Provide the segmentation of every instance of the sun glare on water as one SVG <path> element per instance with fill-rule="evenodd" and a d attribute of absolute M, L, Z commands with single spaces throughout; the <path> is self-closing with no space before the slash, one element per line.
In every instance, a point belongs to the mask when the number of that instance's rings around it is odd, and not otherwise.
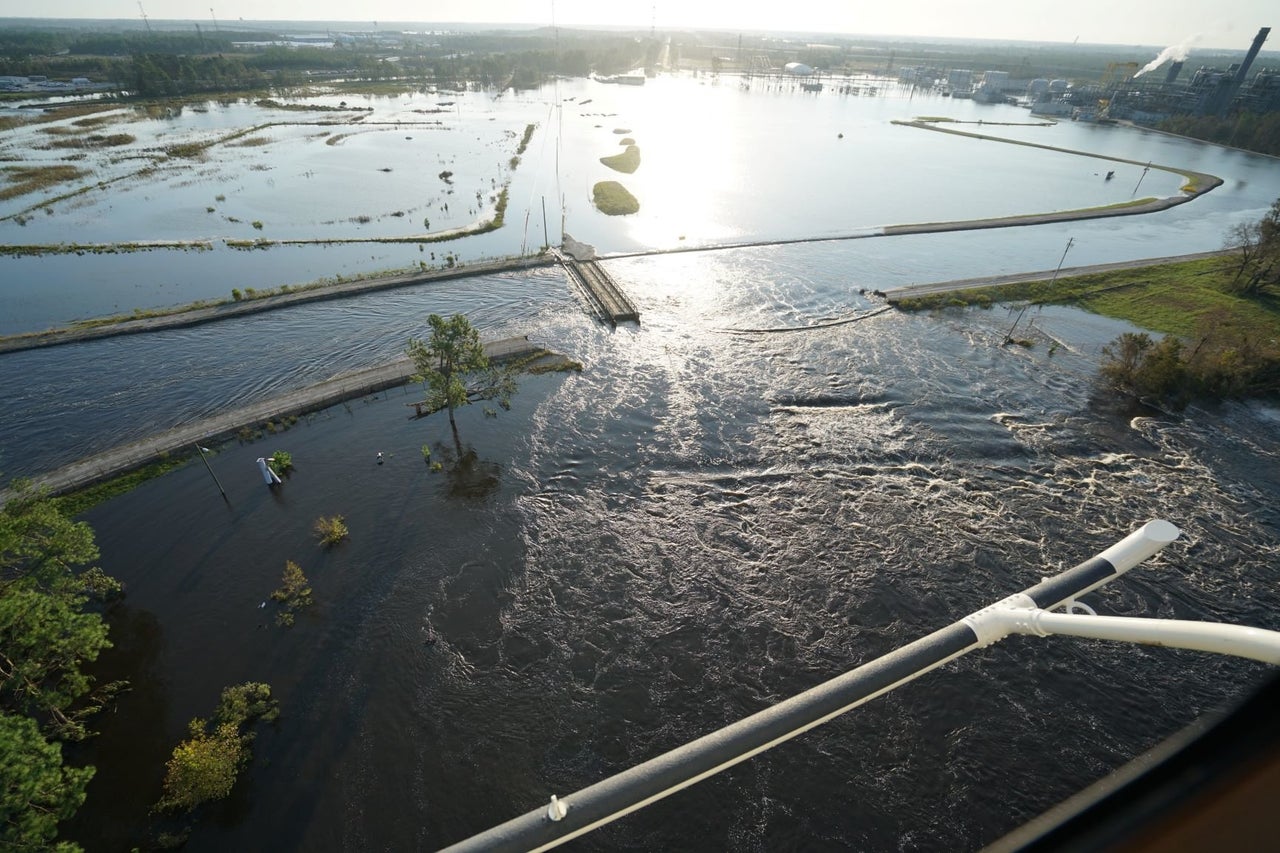
<path fill-rule="evenodd" d="M 745 187 L 748 178 L 742 171 L 740 145 L 734 128 L 737 118 L 733 99 L 707 98 L 702 88 L 687 81 L 656 80 L 649 80 L 645 87 L 619 87 L 618 101 L 629 101 L 618 117 L 627 133 L 608 141 L 616 144 L 626 137 L 634 140 L 640 151 L 640 166 L 632 175 L 621 175 L 600 164 L 600 180 L 620 180 L 640 201 L 640 211 L 624 220 L 630 235 L 642 245 L 666 246 L 733 240 L 737 233 L 723 207 Z"/>

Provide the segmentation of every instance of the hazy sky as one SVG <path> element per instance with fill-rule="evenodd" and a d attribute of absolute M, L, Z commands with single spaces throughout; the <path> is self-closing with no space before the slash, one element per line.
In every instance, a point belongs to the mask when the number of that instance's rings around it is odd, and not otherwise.
<path fill-rule="evenodd" d="M 658 28 L 701 27 L 721 29 L 806 31 L 857 34 L 940 36 L 1017 40 L 1104 43 L 1165 46 L 1192 41 L 1192 47 L 1234 47 L 1246 50 L 1260 26 L 1280 25 L 1280 4 L 1273 0 L 1027 0 L 901 0 L 897 2 L 858 0 L 732 0 L 659 0 L 655 2 L 602 0 L 287 0 L 141 0 L 151 19 L 286 20 L 479 22 L 552 23 L 568 26 L 597 24 L 648 27 L 653 19 Z M 138 0 L 51 0 L 45 4 L 22 0 L 0 0 L 0 17 L 37 16 L 115 18 L 138 18 Z M 1280 51 L 1279 29 L 1266 48 Z"/>

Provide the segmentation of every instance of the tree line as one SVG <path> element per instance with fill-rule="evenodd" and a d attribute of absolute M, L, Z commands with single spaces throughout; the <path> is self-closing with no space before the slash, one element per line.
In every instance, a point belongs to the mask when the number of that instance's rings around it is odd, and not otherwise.
<path fill-rule="evenodd" d="M 1215 312 L 1200 318 L 1190 338 L 1169 335 L 1158 341 L 1145 332 L 1124 334 L 1104 348 L 1101 374 L 1108 382 L 1140 397 L 1158 400 L 1179 407 L 1198 399 L 1273 397 L 1280 395 L 1280 345 L 1267 335 L 1251 334 L 1236 327 L 1225 312 Z M 1226 237 L 1226 247 L 1235 250 L 1221 288 L 1229 295 L 1249 301 L 1252 310 L 1280 315 L 1280 197 L 1260 220 L 1241 223 L 1231 228 Z"/>
<path fill-rule="evenodd" d="M 58 823 L 71 816 L 82 803 L 94 768 L 63 765 L 62 744 L 88 737 L 87 720 L 108 701 L 121 684 L 95 685 L 83 668 L 111 645 L 100 605 L 120 593 L 120 584 L 90 565 L 99 555 L 89 525 L 65 518 L 54 504 L 30 490 L 19 487 L 18 494 L 0 509 L 0 848 L 17 850 L 76 849 L 70 845 L 53 845 Z"/>
<path fill-rule="evenodd" d="M 261 33 L 94 33 L 70 35 L 62 31 L 0 30 L 0 75 L 61 77 L 86 76 L 146 97 L 235 91 L 273 86 L 295 86 L 308 82 L 306 72 L 337 74 L 363 80 L 411 79 L 442 85 L 473 83 L 488 86 L 537 87 L 554 75 L 584 76 L 590 73 L 612 74 L 635 68 L 656 52 L 657 44 L 618 34 L 533 32 L 383 37 L 377 41 L 335 42 L 334 47 L 238 47 L 235 42 L 267 40 L 278 36 Z"/>
<path fill-rule="evenodd" d="M 1173 116 L 1157 124 L 1158 129 L 1197 139 L 1273 156 L 1280 156 L 1280 110 L 1266 113 L 1243 112 L 1222 118 L 1211 116 Z"/>

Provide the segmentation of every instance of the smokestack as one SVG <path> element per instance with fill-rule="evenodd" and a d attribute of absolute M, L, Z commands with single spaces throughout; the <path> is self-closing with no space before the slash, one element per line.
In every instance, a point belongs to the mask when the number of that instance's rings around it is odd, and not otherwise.
<path fill-rule="evenodd" d="M 1171 63 L 1164 82 L 1167 84 L 1171 84 L 1175 82 L 1183 67 L 1184 62 L 1180 60 Z"/>
<path fill-rule="evenodd" d="M 1249 51 L 1231 83 L 1229 90 L 1219 107 L 1217 113 L 1219 118 L 1224 117 L 1237 92 L 1244 81 L 1248 71 L 1260 51 L 1270 32 L 1270 27 L 1262 27 L 1258 32 Z"/>
<path fill-rule="evenodd" d="M 1261 27 L 1253 42 L 1251 47 L 1237 73 L 1234 83 L 1234 88 L 1238 88 L 1244 81 L 1246 75 L 1252 64 L 1260 51 L 1270 32 L 1270 27 Z"/>

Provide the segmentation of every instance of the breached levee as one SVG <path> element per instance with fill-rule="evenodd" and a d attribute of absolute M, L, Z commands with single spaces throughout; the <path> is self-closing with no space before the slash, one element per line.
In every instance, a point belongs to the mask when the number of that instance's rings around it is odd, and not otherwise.
<path fill-rule="evenodd" d="M 328 380 L 229 411 L 217 416 L 190 423 L 89 456 L 50 472 L 31 476 L 32 485 L 52 495 L 64 494 L 120 475 L 144 466 L 166 455 L 192 450 L 196 443 L 217 441 L 233 436 L 238 430 L 272 420 L 315 412 L 346 401 L 409 383 L 415 369 L 411 359 L 402 358 L 388 364 L 336 376 Z M 485 351 L 493 364 L 554 355 L 543 347 L 522 336 L 485 343 Z M 10 489 L 0 492 L 0 507 L 15 495 Z"/>

